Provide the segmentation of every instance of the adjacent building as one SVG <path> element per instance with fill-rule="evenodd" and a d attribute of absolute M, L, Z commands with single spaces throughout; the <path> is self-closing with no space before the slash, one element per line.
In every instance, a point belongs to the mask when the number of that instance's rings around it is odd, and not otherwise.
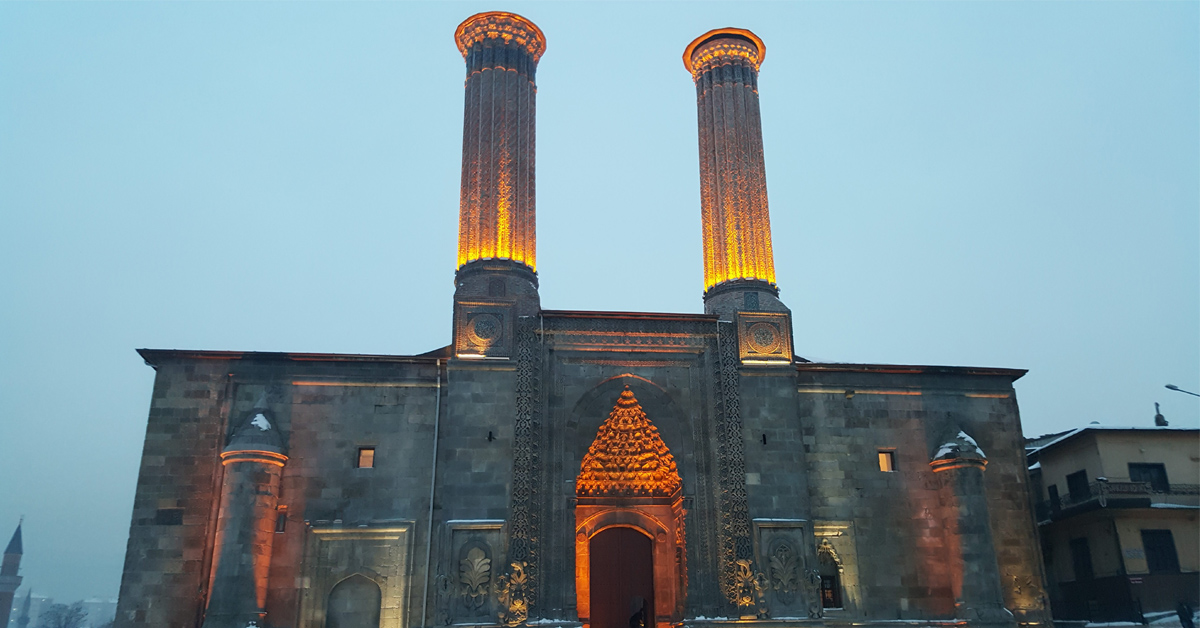
<path fill-rule="evenodd" d="M 446 338 L 420 355 L 362 355 L 141 349 L 156 375 L 118 605 L 117 625 L 171 628 L 516 626 L 531 623 L 589 627 L 863 624 L 1016 626 L 1045 624 L 1049 617 L 1013 382 L 1025 372 L 1007 368 L 816 363 L 797 356 L 790 308 L 781 300 L 773 261 L 757 86 L 767 46 L 751 31 L 727 27 L 705 33 L 685 47 L 683 62 L 697 93 L 704 293 L 702 314 L 544 310 L 540 305 L 535 240 L 535 73 L 547 39 L 534 23 L 511 13 L 472 15 L 453 33 L 466 65 L 460 221 L 453 315 Z"/>
<path fill-rule="evenodd" d="M 1200 429 L 1164 427 L 1106 427 L 1094 424 L 1032 441 L 1028 456 L 1051 598 L 1056 618 L 1101 621 L 1141 621 L 1143 613 L 1174 610 L 1181 600 L 1197 608 L 1200 593 Z"/>

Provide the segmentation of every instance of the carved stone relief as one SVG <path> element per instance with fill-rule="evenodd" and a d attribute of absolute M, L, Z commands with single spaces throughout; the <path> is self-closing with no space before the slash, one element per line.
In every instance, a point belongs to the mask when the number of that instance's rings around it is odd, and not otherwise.
<path fill-rule="evenodd" d="M 445 605 L 450 623 L 485 623 L 496 614 L 495 594 L 496 580 L 495 566 L 503 559 L 505 537 L 503 520 L 456 520 L 445 523 L 442 537 L 443 557 L 439 562 L 439 569 L 446 579 L 445 586 L 438 582 L 438 593 L 447 597 L 444 603 L 439 597 L 438 604 Z"/>
<path fill-rule="evenodd" d="M 768 557 L 771 589 L 775 591 L 779 599 L 785 604 L 790 604 L 794 602 L 796 593 L 800 587 L 801 558 L 794 548 L 789 539 L 778 539 Z"/>
<path fill-rule="evenodd" d="M 733 323 L 718 322 L 718 329 L 716 371 L 715 375 L 719 387 L 714 415 L 717 446 L 718 488 L 718 566 L 721 577 L 721 588 L 729 602 L 739 606 L 742 599 L 739 560 L 754 560 L 753 543 L 750 534 L 750 523 L 745 484 L 745 469 L 744 448 L 740 410 L 740 391 L 738 367 L 738 343 Z"/>
<path fill-rule="evenodd" d="M 460 571 L 459 575 L 460 593 L 463 602 L 468 609 L 477 611 L 486 603 L 491 579 L 491 560 L 483 549 L 476 547 L 471 547 L 467 552 L 466 557 L 460 560 Z"/>
<path fill-rule="evenodd" d="M 790 319 L 788 314 L 776 312 L 744 312 L 738 312 L 738 331 L 739 359 L 746 362 L 757 363 L 771 363 L 790 364 L 792 360 L 791 335 Z"/>
<path fill-rule="evenodd" d="M 536 319 L 522 316 L 517 323 L 516 361 L 517 371 L 516 396 L 516 414 L 514 422 L 513 463 L 513 483 L 507 557 L 513 565 L 520 564 L 521 598 L 526 605 L 524 613 L 528 614 L 528 608 L 536 605 L 538 599 L 542 488 L 540 443 L 541 439 L 541 342 L 539 338 Z"/>
<path fill-rule="evenodd" d="M 457 356 L 511 357 L 513 342 L 513 307 L 511 301 L 498 300 L 460 301 L 455 304 L 455 350 Z"/>
<path fill-rule="evenodd" d="M 810 524 L 803 519 L 756 519 L 752 521 L 756 552 L 765 569 L 766 593 L 774 617 L 803 617 L 811 615 L 810 602 L 817 600 L 819 605 L 819 595 L 809 590 L 808 581 L 808 571 L 814 564 L 811 547 Z"/>

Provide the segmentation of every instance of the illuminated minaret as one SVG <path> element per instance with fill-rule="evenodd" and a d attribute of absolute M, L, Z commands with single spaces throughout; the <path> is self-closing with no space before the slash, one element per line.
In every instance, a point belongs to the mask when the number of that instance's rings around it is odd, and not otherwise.
<path fill-rule="evenodd" d="M 535 204 L 535 70 L 547 44 L 541 30 L 529 20 L 511 13 L 489 12 L 468 17 L 456 30 L 455 39 L 466 65 L 462 171 L 455 301 L 455 347 L 458 357 L 508 357 L 515 317 L 534 315 L 540 308 L 537 290 Z"/>
<path fill-rule="evenodd" d="M 705 294 L 705 308 L 707 313 L 728 314 L 737 311 L 788 311 L 778 299 L 773 259 L 757 81 L 759 68 L 765 56 L 765 44 L 753 33 L 745 29 L 725 28 L 708 32 L 693 41 L 685 50 L 683 60 L 695 83 L 697 95 Z"/>

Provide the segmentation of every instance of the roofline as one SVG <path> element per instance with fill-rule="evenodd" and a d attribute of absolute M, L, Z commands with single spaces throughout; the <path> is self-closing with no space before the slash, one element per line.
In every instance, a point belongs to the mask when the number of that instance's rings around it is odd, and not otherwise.
<path fill-rule="evenodd" d="M 240 351 L 219 351 L 139 348 L 137 352 L 149 366 L 156 367 L 163 362 L 171 359 L 194 360 L 238 360 L 249 359 L 269 361 L 317 362 L 415 363 L 423 363 L 434 364 L 445 357 L 435 355 L 395 355 L 280 352 Z"/>
<path fill-rule="evenodd" d="M 570 310 L 543 310 L 539 313 L 544 317 L 565 318 L 599 318 L 641 320 L 688 321 L 718 322 L 719 315 L 678 313 L 638 312 L 604 311 Z"/>
<path fill-rule="evenodd" d="M 824 372 L 847 372 L 901 374 L 937 374 L 960 375 L 1001 376 L 1014 381 L 1025 375 L 1028 369 L 1017 369 L 993 367 L 972 367 L 950 366 L 881 364 L 827 363 L 808 362 L 795 364 L 797 371 Z"/>
<path fill-rule="evenodd" d="M 1037 454 L 1062 444 L 1085 432 L 1091 431 L 1110 432 L 1128 431 L 1151 432 L 1200 432 L 1200 428 L 1160 426 L 1113 426 L 1089 425 L 1070 431 L 1042 446 L 1026 451 L 1027 456 Z"/>

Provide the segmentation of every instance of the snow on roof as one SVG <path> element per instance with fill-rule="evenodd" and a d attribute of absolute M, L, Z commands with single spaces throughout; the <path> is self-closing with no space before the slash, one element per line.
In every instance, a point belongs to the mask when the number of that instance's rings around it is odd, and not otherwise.
<path fill-rule="evenodd" d="M 940 460 L 948 458 L 961 458 L 963 454 L 968 454 L 986 460 L 986 455 L 975 440 L 963 431 L 960 430 L 956 436 L 955 439 L 942 445 L 934 456 L 933 460 Z"/>
<path fill-rule="evenodd" d="M 1036 453 L 1061 443 L 1085 431 L 1091 430 L 1098 431 L 1191 431 L 1198 431 L 1197 428 L 1164 426 L 1105 426 L 1097 423 L 1074 429 L 1051 441 L 1039 447 L 1034 448 L 1027 451 L 1028 454 Z"/>
<path fill-rule="evenodd" d="M 250 422 L 250 424 L 262 431 L 267 431 L 271 429 L 271 425 L 262 412 L 256 414 Z"/>

